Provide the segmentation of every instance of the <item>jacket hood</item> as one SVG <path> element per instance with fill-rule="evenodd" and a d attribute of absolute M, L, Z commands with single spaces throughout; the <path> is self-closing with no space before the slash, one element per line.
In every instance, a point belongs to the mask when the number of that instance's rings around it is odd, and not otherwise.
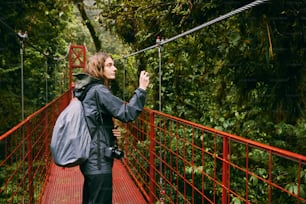
<path fill-rule="evenodd" d="M 73 92 L 75 97 L 82 101 L 85 97 L 86 93 L 89 89 L 92 86 L 96 84 L 101 84 L 101 80 L 100 80 L 89 75 L 84 73 L 80 73 L 78 74 L 73 74 L 73 75 L 76 79 L 74 83 L 74 88 Z"/>

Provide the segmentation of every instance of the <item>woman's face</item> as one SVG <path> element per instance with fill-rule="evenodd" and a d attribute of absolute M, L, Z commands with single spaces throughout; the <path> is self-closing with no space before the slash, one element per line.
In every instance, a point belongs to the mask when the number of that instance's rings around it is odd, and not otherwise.
<path fill-rule="evenodd" d="M 103 75 L 106 79 L 111 80 L 115 79 L 116 75 L 116 70 L 118 69 L 114 66 L 114 62 L 111 57 L 108 57 L 105 61 L 105 62 L 104 68 Z"/>

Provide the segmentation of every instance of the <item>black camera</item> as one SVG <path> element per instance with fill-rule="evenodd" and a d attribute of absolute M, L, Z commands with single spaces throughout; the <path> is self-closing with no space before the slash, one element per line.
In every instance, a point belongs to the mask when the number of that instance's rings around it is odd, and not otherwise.
<path fill-rule="evenodd" d="M 107 158 L 111 159 L 115 158 L 116 159 L 120 159 L 124 157 L 124 152 L 117 147 L 119 146 L 113 146 L 111 147 L 106 147 L 104 152 L 104 156 Z"/>

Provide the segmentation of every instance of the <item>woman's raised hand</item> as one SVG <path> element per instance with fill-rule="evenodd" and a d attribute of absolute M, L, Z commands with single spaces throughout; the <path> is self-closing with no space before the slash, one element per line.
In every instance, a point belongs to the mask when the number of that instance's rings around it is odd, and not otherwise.
<path fill-rule="evenodd" d="M 141 88 L 145 90 L 146 90 L 149 84 L 149 76 L 148 72 L 144 71 L 141 71 L 139 79 L 139 88 Z"/>

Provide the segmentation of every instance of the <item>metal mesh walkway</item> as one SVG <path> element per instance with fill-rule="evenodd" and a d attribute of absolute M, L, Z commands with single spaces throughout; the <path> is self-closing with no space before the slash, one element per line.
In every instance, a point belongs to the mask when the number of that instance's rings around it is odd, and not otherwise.
<path fill-rule="evenodd" d="M 83 177 L 78 167 L 70 168 L 61 168 L 52 163 L 51 168 L 51 172 L 42 200 L 42 204 L 81 204 L 82 197 L 82 193 Z M 139 190 L 134 183 L 123 165 L 121 161 L 116 160 L 114 164 L 113 171 L 113 204 L 145 204 L 147 203 Z"/>

